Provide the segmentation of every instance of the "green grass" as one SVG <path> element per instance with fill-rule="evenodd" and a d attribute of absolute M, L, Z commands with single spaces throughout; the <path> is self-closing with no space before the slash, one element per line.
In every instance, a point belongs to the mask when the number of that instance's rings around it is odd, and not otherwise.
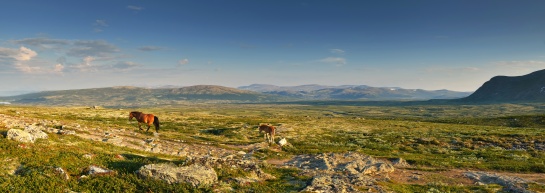
<path fill-rule="evenodd" d="M 428 170 L 469 169 L 526 173 L 545 173 L 545 120 L 545 104 L 448 105 L 369 106 L 345 104 L 341 105 L 272 104 L 193 104 L 184 106 L 135 109 L 94 109 L 68 107 L 0 106 L 0 113 L 20 117 L 54 120 L 43 124 L 52 127 L 66 127 L 97 128 L 105 131 L 112 128 L 130 130 L 151 136 L 153 134 L 138 131 L 136 121 L 128 122 L 128 111 L 138 110 L 155 114 L 161 121 L 161 138 L 167 140 L 179 140 L 188 143 L 203 143 L 237 150 L 237 146 L 242 146 L 264 142 L 262 134 L 258 133 L 257 126 L 262 123 L 268 123 L 282 128 L 276 138 L 285 138 L 294 146 L 284 148 L 280 152 L 272 149 L 281 149 L 276 145 L 254 152 L 255 157 L 262 159 L 285 159 L 295 155 L 353 151 L 383 158 L 404 158 L 417 169 Z M 0 189 L 11 190 L 14 185 L 26 184 L 24 191 L 41 191 L 45 189 L 57 192 L 69 189 L 74 191 L 101 192 L 119 191 L 188 192 L 210 191 L 213 187 L 206 187 L 194 190 L 184 184 L 169 185 L 159 181 L 139 179 L 133 172 L 145 164 L 165 162 L 183 162 L 183 158 L 169 157 L 165 159 L 147 153 L 67 136 L 50 135 L 50 140 L 40 140 L 33 144 L 25 144 L 28 148 L 20 148 L 18 143 L 0 138 L 0 161 L 12 159 L 14 163 L 23 165 L 28 172 L 23 175 L 4 175 L 0 180 Z M 246 185 L 237 185 L 232 178 L 249 175 L 244 171 L 221 168 L 216 169 L 223 183 L 240 192 L 300 191 L 312 178 L 308 176 L 300 176 L 298 170 L 268 167 L 267 172 L 273 174 L 278 179 Z M 383 183 L 395 192 L 425 192 L 433 189 L 442 192 L 494 192 L 498 187 L 455 186 L 432 184 L 424 185 Z M 75 178 L 86 167 L 92 164 L 116 170 L 119 175 L 107 177 L 91 177 L 82 181 Z M 73 178 L 68 182 L 54 176 L 51 167 L 63 167 Z M 535 183 L 532 188 L 543 191 L 543 186 Z M 92 160 L 82 156 L 89 153 L 96 155 Z M 115 159 L 116 154 L 124 154 L 125 160 Z M 7 130 L 0 124 L 0 130 Z M 46 186 L 39 185 L 48 181 Z"/>

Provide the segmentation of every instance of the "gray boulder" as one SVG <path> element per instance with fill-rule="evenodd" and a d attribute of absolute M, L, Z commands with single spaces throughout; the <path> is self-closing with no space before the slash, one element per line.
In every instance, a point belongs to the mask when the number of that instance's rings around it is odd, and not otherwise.
<path fill-rule="evenodd" d="M 48 137 L 48 135 L 44 132 L 41 129 L 41 127 L 30 125 L 28 126 L 26 126 L 24 130 L 25 131 L 32 135 L 34 138 L 35 139 L 47 139 Z"/>
<path fill-rule="evenodd" d="M 141 167 L 137 172 L 140 177 L 145 178 L 151 178 L 165 181 L 170 184 L 175 183 L 189 183 L 194 187 L 205 186 L 213 184 L 217 182 L 218 180 L 217 174 L 213 168 L 196 164 L 188 166 L 179 167 L 172 164 L 149 164 Z"/>
<path fill-rule="evenodd" d="M 109 169 L 94 165 L 92 165 L 90 166 L 83 172 L 90 176 L 104 176 L 115 175 L 116 173 L 117 172 L 113 170 L 109 170 Z"/>
<path fill-rule="evenodd" d="M 8 131 L 6 137 L 8 139 L 17 141 L 25 143 L 34 143 L 35 138 L 29 133 L 25 131 L 18 129 L 11 129 L 9 130 Z"/>

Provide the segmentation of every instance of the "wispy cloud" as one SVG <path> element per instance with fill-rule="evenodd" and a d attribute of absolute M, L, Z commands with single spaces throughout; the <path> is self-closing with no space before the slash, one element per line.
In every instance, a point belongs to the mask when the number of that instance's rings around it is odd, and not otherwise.
<path fill-rule="evenodd" d="M 80 40 L 73 42 L 73 47 L 69 50 L 67 51 L 67 55 L 71 56 L 82 57 L 92 56 L 95 57 L 111 57 L 113 53 L 117 53 L 121 50 L 114 45 L 102 40 L 91 40 L 89 41 Z"/>
<path fill-rule="evenodd" d="M 93 24 L 94 28 L 93 27 L 93 31 L 99 33 L 104 31 L 103 28 L 108 27 L 108 25 L 106 21 L 104 20 L 97 19 Z"/>
<path fill-rule="evenodd" d="M 153 46 L 141 46 L 143 47 L 139 47 L 138 50 L 143 51 L 148 51 L 146 52 L 153 51 L 157 51 L 165 49 L 163 47 Z"/>
<path fill-rule="evenodd" d="M 115 45 L 103 40 L 76 40 L 54 39 L 43 37 L 37 38 L 30 38 L 8 41 L 13 44 L 20 44 L 19 48 L 0 47 L 0 65 L 6 70 L 28 74 L 58 74 L 84 72 L 105 72 L 128 71 L 145 65 L 128 61 L 118 60 L 125 58 L 122 54 L 120 49 Z M 145 46 L 142 50 L 157 50 L 162 49 L 161 47 Z M 51 54 L 57 56 L 57 60 L 49 60 L 47 56 Z M 38 52 L 43 52 L 42 58 L 38 57 Z M 186 59 L 185 63 L 190 62 Z"/>
<path fill-rule="evenodd" d="M 64 69 L 64 65 L 60 64 L 56 64 L 54 67 L 53 71 L 57 73 L 62 73 Z"/>
<path fill-rule="evenodd" d="M 345 51 L 341 49 L 330 49 L 330 52 L 334 54 L 338 54 L 341 55 L 345 53 Z"/>
<path fill-rule="evenodd" d="M 71 43 L 67 40 L 57 39 L 53 39 L 42 37 L 38 37 L 40 38 L 28 38 L 20 40 L 16 40 L 10 41 L 15 44 L 19 44 L 33 46 L 43 49 L 57 49 L 60 47 L 69 45 Z"/>
<path fill-rule="evenodd" d="M 341 57 L 326 57 L 328 58 L 324 58 L 317 61 L 323 63 L 333 64 L 337 66 L 341 66 L 346 64 L 346 59 Z"/>
<path fill-rule="evenodd" d="M 49 65 L 41 61 L 37 61 L 34 59 L 38 56 L 38 52 L 26 47 L 22 46 L 18 49 L 0 47 L 0 64 L 4 64 L 10 69 L 26 74 L 41 74 L 58 73 L 62 73 L 63 67 L 58 65 L 54 66 Z"/>
<path fill-rule="evenodd" d="M 184 59 L 182 59 L 178 61 L 178 64 L 179 66 L 188 64 L 189 62 L 190 61 L 186 58 Z"/>
<path fill-rule="evenodd" d="M 13 59 L 17 61 L 27 61 L 31 59 L 36 56 L 37 56 L 37 53 L 34 51 L 30 49 L 23 46 L 22 46 L 18 49 L 8 48 L 4 48 L 0 47 L 0 58 L 9 58 Z"/>
<path fill-rule="evenodd" d="M 128 9 L 136 11 L 140 11 L 144 9 L 145 8 L 138 6 L 130 5 L 126 7 L 128 8 L 126 9 Z"/>
<path fill-rule="evenodd" d="M 105 20 L 96 20 L 94 25 L 102 27 L 107 27 L 108 25 Z"/>

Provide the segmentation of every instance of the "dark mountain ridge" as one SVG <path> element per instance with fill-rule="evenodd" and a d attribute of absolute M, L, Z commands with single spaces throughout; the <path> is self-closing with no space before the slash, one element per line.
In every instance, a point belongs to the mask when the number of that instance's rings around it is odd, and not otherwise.
<path fill-rule="evenodd" d="M 545 69 L 543 70 L 539 70 L 523 76 L 495 76 L 485 83 L 470 96 L 461 99 L 458 101 L 467 102 L 522 102 L 526 101 L 530 102 L 537 101 L 545 101 Z"/>

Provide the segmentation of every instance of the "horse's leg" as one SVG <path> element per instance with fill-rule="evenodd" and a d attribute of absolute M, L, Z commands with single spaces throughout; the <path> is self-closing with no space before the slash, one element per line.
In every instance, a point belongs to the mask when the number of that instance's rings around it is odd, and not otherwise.
<path fill-rule="evenodd" d="M 142 130 L 141 126 L 141 122 L 138 122 L 139 129 Z"/>
<path fill-rule="evenodd" d="M 146 132 L 148 132 L 150 128 L 150 122 L 147 123 L 147 128 Z"/>
<path fill-rule="evenodd" d="M 275 143 L 274 142 L 275 133 L 273 132 L 271 132 L 271 143 Z"/>

